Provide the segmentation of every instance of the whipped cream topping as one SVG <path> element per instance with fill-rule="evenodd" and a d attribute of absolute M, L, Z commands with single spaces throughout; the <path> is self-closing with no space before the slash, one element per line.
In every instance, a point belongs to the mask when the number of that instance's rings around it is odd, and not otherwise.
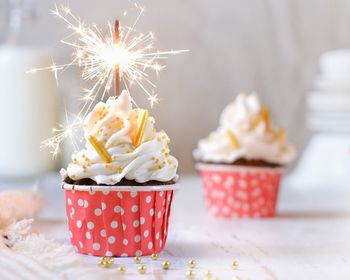
<path fill-rule="evenodd" d="M 289 163 L 296 157 L 296 152 L 293 146 L 287 142 L 286 134 L 283 129 L 273 127 L 271 123 L 268 108 L 262 105 L 256 94 L 239 94 L 235 101 L 227 106 L 222 113 L 218 129 L 213 132 L 206 138 L 199 141 L 198 146 L 193 153 L 195 159 L 201 161 L 219 163 L 232 163 L 238 159 L 259 160 L 263 160 L 270 163 L 284 165 Z"/>
<path fill-rule="evenodd" d="M 123 91 L 118 98 L 110 97 L 106 103 L 99 102 L 87 116 L 84 122 L 84 134 L 86 141 L 86 148 L 72 155 L 72 162 L 68 165 L 67 172 L 68 176 L 74 180 L 89 178 L 93 180 L 98 184 L 113 185 L 119 182 L 124 178 L 128 180 L 134 180 L 139 183 L 142 183 L 153 180 L 164 182 L 172 180 L 176 181 L 178 176 L 177 173 L 178 160 L 169 154 L 170 151 L 168 146 L 170 141 L 167 135 L 164 131 L 157 132 L 154 128 L 154 121 L 153 117 L 146 117 L 145 121 L 144 132 L 141 136 L 139 145 L 135 146 L 135 141 L 133 140 L 138 129 L 143 110 L 139 109 L 132 109 L 132 103 L 130 95 L 127 91 Z M 91 141 L 91 137 L 94 137 L 107 155 L 110 160 L 107 161 L 96 149 Z"/>

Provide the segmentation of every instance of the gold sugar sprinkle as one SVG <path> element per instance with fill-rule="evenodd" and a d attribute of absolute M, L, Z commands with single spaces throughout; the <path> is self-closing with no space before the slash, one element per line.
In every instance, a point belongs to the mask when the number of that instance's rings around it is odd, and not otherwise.
<path fill-rule="evenodd" d="M 122 172 L 124 168 L 123 167 L 119 167 L 115 170 L 119 173 L 123 173 Z"/>
<path fill-rule="evenodd" d="M 150 171 L 156 171 L 160 169 L 160 167 L 156 165 L 157 166 L 153 166 L 148 169 Z"/>

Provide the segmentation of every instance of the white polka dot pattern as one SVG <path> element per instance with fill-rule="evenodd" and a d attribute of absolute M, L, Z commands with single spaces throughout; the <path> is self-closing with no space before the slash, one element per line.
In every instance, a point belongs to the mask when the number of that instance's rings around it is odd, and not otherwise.
<path fill-rule="evenodd" d="M 230 218 L 234 217 L 238 218 L 243 217 L 273 217 L 275 212 L 280 180 L 283 174 L 283 170 L 278 168 L 274 169 L 268 168 L 255 168 L 247 169 L 240 169 L 228 171 L 203 170 L 200 172 L 204 188 L 205 197 L 208 211 L 215 216 Z"/>
<path fill-rule="evenodd" d="M 83 191 L 74 191 L 66 190 L 66 203 L 69 229 L 72 243 L 80 253 L 98 256 L 135 256 L 148 255 L 161 252 L 166 243 L 167 235 L 168 222 L 173 195 L 173 190 L 161 191 L 149 191 L 139 192 L 115 191 L 105 192 L 97 191 L 93 192 Z"/>

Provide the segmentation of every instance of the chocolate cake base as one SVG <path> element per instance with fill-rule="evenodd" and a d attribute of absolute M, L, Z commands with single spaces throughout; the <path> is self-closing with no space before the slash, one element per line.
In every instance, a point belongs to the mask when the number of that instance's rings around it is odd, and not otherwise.
<path fill-rule="evenodd" d="M 154 180 L 143 183 L 139 183 L 134 180 L 128 180 L 124 178 L 118 183 L 113 185 L 98 184 L 93 180 L 88 178 L 75 181 L 68 177 L 65 180 L 66 183 L 74 185 L 90 185 L 109 186 L 151 186 L 168 185 L 172 185 L 176 183 L 172 180 L 166 182 L 156 181 Z"/>
<path fill-rule="evenodd" d="M 233 165 L 241 166 L 258 167 L 268 167 L 272 168 L 283 167 L 283 165 L 276 164 L 272 163 L 262 160 L 253 160 L 255 159 L 250 160 L 241 158 L 231 163 L 227 163 L 221 162 L 220 163 L 214 162 L 204 161 L 200 161 L 200 163 L 211 164 Z"/>

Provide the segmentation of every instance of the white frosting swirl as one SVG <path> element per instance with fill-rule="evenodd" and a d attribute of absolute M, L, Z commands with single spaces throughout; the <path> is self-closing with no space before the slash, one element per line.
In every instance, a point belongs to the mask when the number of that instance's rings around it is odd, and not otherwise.
<path fill-rule="evenodd" d="M 270 163 L 284 165 L 289 163 L 296 157 L 296 152 L 293 146 L 287 142 L 287 138 L 283 129 L 273 127 L 270 123 L 268 109 L 261 105 L 259 98 L 256 94 L 239 94 L 235 101 L 226 107 L 221 116 L 219 127 L 206 138 L 199 141 L 197 149 L 193 153 L 195 159 L 201 161 L 220 163 L 232 163 L 238 159 L 259 160 L 263 160 Z"/>
<path fill-rule="evenodd" d="M 69 164 L 67 170 L 68 176 L 74 180 L 89 178 L 93 180 L 98 184 L 113 185 L 121 181 L 123 178 L 141 183 L 153 180 L 164 182 L 172 180 L 177 180 L 177 170 L 178 162 L 173 156 L 169 155 L 169 150 L 168 145 L 170 141 L 167 135 L 164 131 L 156 132 L 153 127 L 155 122 L 153 117 L 148 117 L 144 133 L 139 146 L 134 148 L 133 142 L 133 138 L 138 122 L 138 116 L 142 110 L 138 109 L 132 109 L 131 97 L 127 91 L 123 91 L 118 98 L 110 97 L 106 103 L 100 102 L 94 108 L 88 115 L 84 121 L 84 131 L 86 142 L 86 147 L 82 150 L 72 156 L 72 163 Z M 109 163 L 104 162 L 88 139 L 92 134 L 104 148 L 111 157 L 112 161 Z"/>

